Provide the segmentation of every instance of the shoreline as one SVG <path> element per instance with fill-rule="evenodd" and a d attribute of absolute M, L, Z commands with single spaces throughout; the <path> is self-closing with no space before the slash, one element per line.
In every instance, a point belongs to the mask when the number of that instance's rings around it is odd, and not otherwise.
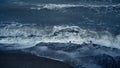
<path fill-rule="evenodd" d="M 18 52 L 20 51 L 14 52 L 6 52 L 0 51 L 0 67 L 5 68 L 73 68 L 73 67 L 65 63 L 58 61 L 46 58 L 43 57 L 39 57 L 28 53 Z"/>

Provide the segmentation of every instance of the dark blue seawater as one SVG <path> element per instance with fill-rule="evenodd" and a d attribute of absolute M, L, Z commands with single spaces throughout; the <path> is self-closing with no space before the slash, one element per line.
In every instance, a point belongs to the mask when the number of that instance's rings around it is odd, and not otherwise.
<path fill-rule="evenodd" d="M 103 67 L 99 65 L 96 64 L 90 56 L 92 56 L 102 54 L 106 54 L 114 57 L 119 56 L 120 50 L 119 52 L 120 46 L 120 0 L 0 0 L 0 50 L 9 50 L 20 49 L 24 51 L 25 52 L 29 52 L 37 55 L 46 57 L 54 59 L 68 63 L 76 67 L 77 68 L 81 68 L 82 66 L 86 68 L 108 68 L 103 65 Z M 116 67 L 112 67 L 111 65 L 111 68 L 118 68 Z M 98 47 L 98 48 L 94 47 L 94 45 Z M 111 49 L 115 49 L 116 50 L 111 50 Z M 24 49 L 27 48 L 29 49 Z"/>

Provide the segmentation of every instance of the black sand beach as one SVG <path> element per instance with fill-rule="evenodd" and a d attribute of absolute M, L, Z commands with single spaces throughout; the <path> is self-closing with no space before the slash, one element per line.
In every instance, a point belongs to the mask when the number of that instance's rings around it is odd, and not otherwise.
<path fill-rule="evenodd" d="M 73 68 L 73 67 L 67 64 L 54 60 L 46 58 L 40 57 L 35 56 L 30 54 L 18 52 L 13 52 L 15 53 L 11 52 L 13 53 L 9 52 L 0 52 L 0 68 Z"/>

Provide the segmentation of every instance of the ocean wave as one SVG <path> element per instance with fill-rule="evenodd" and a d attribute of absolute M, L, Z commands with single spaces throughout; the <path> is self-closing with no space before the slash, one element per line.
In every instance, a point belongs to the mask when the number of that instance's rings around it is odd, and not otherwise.
<path fill-rule="evenodd" d="M 36 10 L 45 9 L 52 9 L 50 10 L 54 9 L 58 9 L 69 8 L 80 8 L 82 7 L 87 8 L 109 8 L 120 7 L 120 4 L 107 5 L 101 4 L 102 5 L 92 4 L 45 4 L 41 5 L 43 4 L 39 4 L 30 8 L 33 9 L 38 9 Z"/>
<path fill-rule="evenodd" d="M 85 2 L 81 3 L 73 4 L 72 3 L 68 4 L 60 4 L 50 3 L 44 4 L 46 3 L 41 4 L 43 3 L 39 4 L 40 3 L 30 3 L 24 2 L 20 1 L 22 2 L 12 2 L 15 4 L 21 6 L 25 6 L 23 7 L 27 6 L 28 8 L 28 5 L 30 9 L 35 9 L 39 10 L 44 9 L 51 9 L 49 10 L 58 9 L 71 8 L 83 8 L 81 7 L 86 8 L 111 8 L 120 7 L 120 5 L 118 2 L 117 4 L 115 3 L 116 4 L 112 3 L 106 3 L 108 4 L 104 3 L 96 3 L 98 4 L 92 3 L 83 3 Z"/>
<path fill-rule="evenodd" d="M 5 44 L 15 44 L 24 45 L 22 46 L 21 47 L 21 48 L 25 47 L 25 48 L 34 46 L 39 43 L 41 42 L 48 43 L 69 43 L 80 44 L 87 43 L 89 44 L 92 40 L 92 43 L 97 44 L 103 46 L 116 48 L 120 48 L 120 36 L 119 34 L 115 36 L 114 36 L 109 32 L 108 31 L 98 32 L 90 30 L 83 29 L 78 26 L 65 26 L 63 25 L 59 26 L 61 25 L 55 26 L 47 26 L 43 28 L 37 25 L 28 24 L 31 26 L 29 26 L 25 24 L 16 23 L 12 23 L 10 26 L 10 24 L 5 26 L 0 29 L 0 43 Z M 20 45 L 19 47 L 20 49 Z"/>

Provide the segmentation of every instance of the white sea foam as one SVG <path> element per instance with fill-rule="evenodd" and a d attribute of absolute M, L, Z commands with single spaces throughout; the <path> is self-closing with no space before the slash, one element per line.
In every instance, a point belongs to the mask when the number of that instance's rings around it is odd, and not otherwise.
<path fill-rule="evenodd" d="M 119 2 L 118 4 L 113 4 L 109 3 L 111 4 L 107 4 L 101 3 L 103 4 L 99 3 L 101 4 L 97 3 L 99 4 L 91 3 L 84 3 L 70 4 L 59 4 L 51 3 L 43 4 L 39 3 L 41 4 L 37 3 L 30 3 L 19 1 L 21 2 L 16 1 L 18 2 L 12 2 L 15 4 L 21 6 L 30 6 L 30 9 L 34 9 L 38 10 L 45 9 L 51 9 L 49 10 L 57 9 L 70 8 L 78 7 L 78 8 L 82 7 L 89 8 L 102 8 L 100 7 L 105 8 L 109 8 L 116 7 L 120 7 L 120 6 Z"/>
<path fill-rule="evenodd" d="M 38 4 L 30 8 L 33 9 L 38 9 L 38 10 L 46 8 L 44 9 L 52 9 L 50 10 L 55 9 L 69 8 L 78 7 L 78 8 L 82 7 L 89 8 L 102 8 L 100 7 L 106 8 L 119 7 L 120 7 L 120 4 L 111 4 L 113 5 L 109 4 L 98 4 L 100 5 L 96 4 Z"/>
<path fill-rule="evenodd" d="M 0 37 L 6 37 L 4 38 L 0 38 L 0 43 L 5 44 L 19 44 L 19 49 L 21 44 L 21 48 L 25 48 L 34 46 L 39 43 L 41 42 L 50 43 L 48 42 L 55 43 L 68 43 L 70 42 L 76 44 L 82 44 L 86 42 L 87 43 L 89 43 L 91 41 L 95 44 L 101 45 L 103 46 L 116 48 L 120 48 L 120 35 L 114 36 L 110 33 L 106 31 L 107 32 L 97 32 L 89 30 L 81 29 L 80 27 L 76 26 L 56 26 L 50 27 L 46 29 L 46 28 L 31 27 L 21 24 L 17 25 L 16 27 L 15 23 L 13 28 L 13 24 L 9 25 L 8 25 L 5 27 L 0 29 Z M 22 26 L 19 26 L 20 25 Z"/>

